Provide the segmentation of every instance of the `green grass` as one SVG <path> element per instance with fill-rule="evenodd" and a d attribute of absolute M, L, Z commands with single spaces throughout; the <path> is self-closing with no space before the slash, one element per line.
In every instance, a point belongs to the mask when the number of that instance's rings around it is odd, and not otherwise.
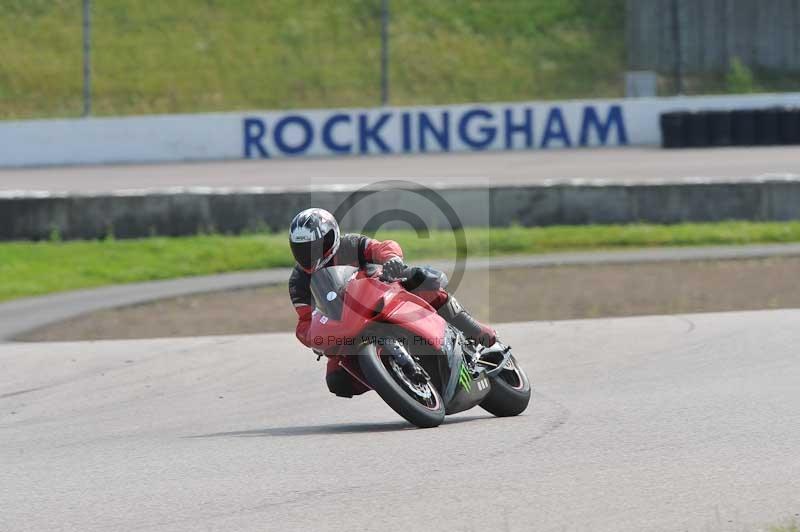
<path fill-rule="evenodd" d="M 0 244 L 0 300 L 106 285 L 226 272 L 289 266 L 293 264 L 284 234 L 257 234 L 241 236 L 203 236 L 128 240 L 49 242 L 13 242 Z M 494 256 L 564 251 L 663 246 L 724 245 L 760 243 L 800 242 L 800 222 L 779 223 L 726 222 L 711 224 L 595 226 L 562 226 L 541 228 L 470 229 L 466 232 L 469 256 Z M 448 232 L 436 232 L 418 237 L 413 231 L 381 231 L 377 237 L 395 239 L 403 246 L 408 262 L 413 263 L 428 259 L 453 257 L 456 245 L 455 236 Z"/>
<path fill-rule="evenodd" d="M 783 525 L 775 525 L 768 528 L 768 532 L 800 532 L 800 524 L 799 526 L 795 519 L 791 519 L 787 524 Z"/>
<path fill-rule="evenodd" d="M 380 0 L 171 0 L 165 3 L 148 0 L 93 1 L 93 85 L 95 114 L 112 115 L 254 109 L 379 105 Z M 399 0 L 391 2 L 390 49 L 391 104 L 420 104 L 622 95 L 624 65 L 624 0 Z M 0 118 L 80 115 L 82 79 L 81 0 L 1 0 L 0 13 Z"/>

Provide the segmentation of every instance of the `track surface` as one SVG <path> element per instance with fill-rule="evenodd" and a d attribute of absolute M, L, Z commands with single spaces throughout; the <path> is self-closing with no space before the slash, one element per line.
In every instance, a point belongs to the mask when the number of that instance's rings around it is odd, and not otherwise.
<path fill-rule="evenodd" d="M 222 187 L 293 187 L 371 183 L 379 175 L 381 179 L 402 178 L 425 178 L 425 184 L 526 184 L 554 180 L 585 179 L 608 179 L 617 182 L 634 182 L 658 180 L 679 180 L 689 177 L 733 180 L 751 178 L 767 174 L 800 174 L 800 149 L 796 147 L 732 148 L 692 150 L 667 150 L 629 147 L 621 149 L 550 150 L 431 155 L 330 158 L 291 160 L 209 162 L 185 164 L 67 167 L 28 169 L 0 169 L 0 191 L 19 190 L 106 192 L 114 190 L 201 186 Z"/>
<path fill-rule="evenodd" d="M 534 378 L 537 392 L 533 406 L 520 418 L 494 420 L 478 409 L 458 416 L 436 430 L 412 430 L 372 393 L 350 401 L 329 396 L 322 380 L 322 366 L 289 335 L 37 345 L 9 344 L 0 347 L 0 530 L 212 530 L 407 529 L 640 531 L 645 530 L 752 530 L 800 512 L 800 385 L 800 311 L 767 312 L 505 325 L 499 329 Z"/>

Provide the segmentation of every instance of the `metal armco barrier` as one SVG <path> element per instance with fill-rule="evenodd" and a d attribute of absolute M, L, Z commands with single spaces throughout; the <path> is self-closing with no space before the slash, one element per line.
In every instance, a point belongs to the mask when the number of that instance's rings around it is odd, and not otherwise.
<path fill-rule="evenodd" d="M 739 109 L 727 111 L 714 110 L 710 111 L 681 111 L 662 113 L 660 117 L 660 125 L 662 136 L 662 148 L 690 148 L 736 146 L 777 145 L 800 144 L 800 108 L 771 107 L 762 109 Z"/>

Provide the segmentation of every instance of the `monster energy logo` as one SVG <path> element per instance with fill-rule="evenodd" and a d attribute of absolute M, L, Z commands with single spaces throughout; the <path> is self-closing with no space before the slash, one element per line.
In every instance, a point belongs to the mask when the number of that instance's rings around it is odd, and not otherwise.
<path fill-rule="evenodd" d="M 465 365 L 464 366 L 463 362 L 460 369 L 459 382 L 466 391 L 469 392 L 471 388 L 471 383 L 472 379 Z"/>

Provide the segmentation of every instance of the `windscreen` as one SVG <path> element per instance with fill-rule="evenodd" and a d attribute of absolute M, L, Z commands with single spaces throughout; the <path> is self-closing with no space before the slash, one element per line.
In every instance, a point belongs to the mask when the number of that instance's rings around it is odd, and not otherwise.
<path fill-rule="evenodd" d="M 335 320 L 340 320 L 343 312 L 344 304 L 343 299 L 346 286 L 353 274 L 357 272 L 357 268 L 352 266 L 334 266 L 323 268 L 313 274 L 311 281 L 311 291 L 314 298 L 317 310 L 329 318 Z"/>

